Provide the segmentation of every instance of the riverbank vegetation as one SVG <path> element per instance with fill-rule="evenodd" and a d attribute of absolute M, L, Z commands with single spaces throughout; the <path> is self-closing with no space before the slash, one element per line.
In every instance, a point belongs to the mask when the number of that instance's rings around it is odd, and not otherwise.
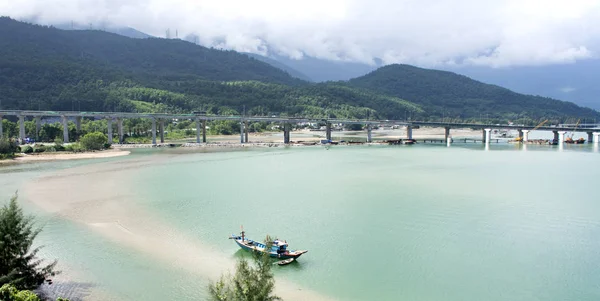
<path fill-rule="evenodd" d="M 242 257 L 237 261 L 234 275 L 221 276 L 220 280 L 215 283 L 209 284 L 210 301 L 248 301 L 252 300 L 259 301 L 273 301 L 282 299 L 274 294 L 275 280 L 271 269 L 272 263 L 268 253 L 261 253 L 254 251 L 252 255 L 254 266 Z M 265 249 L 269 250 L 272 245 L 272 240 L 268 235 L 264 242 L 266 246 Z"/>
<path fill-rule="evenodd" d="M 34 290 L 46 282 L 50 283 L 52 277 L 60 273 L 55 268 L 57 261 L 46 264 L 37 255 L 42 247 L 34 247 L 34 240 L 43 229 L 36 226 L 34 217 L 25 215 L 22 209 L 17 202 L 17 195 L 15 194 L 0 210 L 0 300 L 5 301 L 36 301 L 41 299 L 29 290 Z M 60 298 L 58 300 L 66 300 Z"/>

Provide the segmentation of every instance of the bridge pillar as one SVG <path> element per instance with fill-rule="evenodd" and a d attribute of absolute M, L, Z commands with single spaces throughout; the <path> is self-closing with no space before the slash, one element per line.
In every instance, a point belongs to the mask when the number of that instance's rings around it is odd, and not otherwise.
<path fill-rule="evenodd" d="M 113 130 L 112 121 L 112 117 L 108 117 L 107 120 L 107 129 L 108 143 L 111 144 L 113 143 Z"/>
<path fill-rule="evenodd" d="M 485 143 L 487 142 L 487 138 L 486 131 L 484 128 L 482 131 L 482 143 L 486 144 Z"/>
<path fill-rule="evenodd" d="M 2 120 L 3 122 L 3 117 L 4 116 L 0 115 L 0 138 L 4 137 L 3 136 L 3 127 Z"/>
<path fill-rule="evenodd" d="M 553 131 L 553 140 L 557 141 L 559 140 L 559 136 L 558 131 Z"/>
<path fill-rule="evenodd" d="M 371 124 L 367 124 L 367 143 L 371 143 L 372 141 L 372 126 Z"/>
<path fill-rule="evenodd" d="M 564 142 L 564 136 L 566 133 L 566 131 L 560 131 L 562 132 L 558 132 L 558 141 L 559 145 L 562 145 Z"/>
<path fill-rule="evenodd" d="M 206 137 L 206 120 L 202 120 L 202 142 L 205 143 L 207 142 Z"/>
<path fill-rule="evenodd" d="M 63 139 L 64 143 L 69 143 L 69 134 L 68 123 L 68 119 L 66 116 L 62 116 L 63 130 Z"/>
<path fill-rule="evenodd" d="M 246 121 L 248 120 L 244 121 L 244 133 L 245 137 L 244 138 L 246 139 L 244 139 L 247 144 L 249 141 L 249 130 L 248 121 Z"/>
<path fill-rule="evenodd" d="M 79 135 L 81 131 L 81 125 L 82 117 L 76 117 L 76 130 L 78 134 Z"/>
<path fill-rule="evenodd" d="M 447 142 L 450 137 L 450 127 L 445 127 L 445 139 Z"/>
<path fill-rule="evenodd" d="M 524 139 L 521 141 L 526 142 L 528 141 L 528 136 L 529 130 L 522 130 L 523 138 Z"/>
<path fill-rule="evenodd" d="M 522 129 L 518 129 L 518 137 L 521 138 L 521 142 L 523 139 L 523 131 Z"/>
<path fill-rule="evenodd" d="M 593 138 L 593 136 L 594 132 L 587 132 L 588 136 L 588 140 L 587 138 L 588 143 L 593 143 L 594 136 Z"/>
<path fill-rule="evenodd" d="M 26 116 L 21 115 L 19 115 L 19 136 L 20 144 L 24 144 L 25 139 L 25 135 L 24 118 Z"/>
<path fill-rule="evenodd" d="M 152 118 L 152 144 L 155 145 L 156 145 L 156 119 L 154 118 Z"/>
<path fill-rule="evenodd" d="M 119 144 L 123 144 L 124 140 L 123 141 L 124 136 L 123 131 L 123 119 L 121 118 L 117 118 L 118 135 L 119 137 Z"/>
<path fill-rule="evenodd" d="M 412 139 L 413 135 L 412 137 L 412 130 L 413 130 L 412 126 L 407 126 L 406 129 L 406 138 L 408 139 Z"/>
<path fill-rule="evenodd" d="M 160 119 L 159 122 L 160 139 L 160 142 L 163 143 L 164 143 L 164 119 Z"/>
<path fill-rule="evenodd" d="M 200 135 L 201 123 L 199 118 L 197 117 L 195 121 L 196 123 L 196 143 L 200 143 Z"/>
<path fill-rule="evenodd" d="M 327 122 L 326 125 L 326 138 L 327 140 L 331 140 L 331 123 Z"/>
<path fill-rule="evenodd" d="M 484 129 L 485 133 L 485 144 L 489 144 L 490 143 L 491 129 Z"/>
<path fill-rule="evenodd" d="M 39 134 L 41 130 L 41 116 L 37 116 L 35 117 L 36 129 L 36 141 L 40 140 L 39 139 Z"/>
<path fill-rule="evenodd" d="M 593 143 L 595 144 L 599 144 L 600 142 L 600 134 L 599 132 L 595 132 L 594 134 L 593 132 Z"/>
<path fill-rule="evenodd" d="M 245 142 L 244 139 L 244 123 L 242 120 L 240 123 L 240 143 L 244 143 Z"/>
<path fill-rule="evenodd" d="M 289 144 L 290 142 L 290 125 L 287 123 L 285 123 L 284 126 L 284 142 L 285 144 Z"/>

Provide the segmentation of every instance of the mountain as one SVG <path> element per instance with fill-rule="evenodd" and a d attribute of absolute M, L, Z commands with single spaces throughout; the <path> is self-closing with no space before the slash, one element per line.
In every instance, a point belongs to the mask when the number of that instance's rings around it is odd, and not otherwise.
<path fill-rule="evenodd" d="M 293 68 L 289 67 L 289 66 L 274 59 L 272 59 L 268 57 L 257 54 L 251 53 L 243 53 L 245 54 L 252 58 L 262 61 L 282 70 L 294 77 L 305 81 L 313 81 L 312 79 L 301 72 Z"/>
<path fill-rule="evenodd" d="M 486 85 L 453 73 L 399 65 L 383 67 L 367 75 L 345 82 L 310 83 L 293 77 L 287 72 L 241 53 L 206 48 L 183 40 L 151 38 L 135 39 L 97 30 L 66 30 L 23 23 L 7 18 L 0 18 L 0 106 L 5 109 L 159 112 L 175 112 L 206 111 L 210 114 L 232 114 L 304 116 L 359 119 L 363 118 L 402 119 L 406 116 L 421 119 L 435 120 L 443 116 L 459 117 L 464 120 L 475 120 L 484 113 L 502 120 L 527 117 L 532 118 L 550 117 L 560 119 L 577 116 L 581 117 L 598 116 L 598 112 L 568 103 L 546 98 L 522 95 L 496 86 Z"/>
<path fill-rule="evenodd" d="M 8 18 L 0 18 L 0 93 L 2 108 L 57 110 L 79 109 L 89 111 L 181 111 L 204 110 L 213 114 L 239 114 L 244 110 L 249 114 L 268 115 L 277 114 L 323 116 L 346 118 L 384 117 L 408 109 L 422 111 L 418 107 L 404 100 L 338 85 L 319 86 L 294 78 L 287 73 L 266 63 L 236 52 L 210 49 L 177 39 L 133 39 L 102 31 L 90 30 L 63 30 L 18 22 Z"/>
<path fill-rule="evenodd" d="M 589 107 L 600 111 L 600 85 L 597 84 L 598 77 L 600 77 L 600 59 L 589 59 L 567 64 L 558 64 L 542 66 L 527 66 L 500 68 L 478 67 L 467 66 L 448 68 L 445 70 L 456 72 L 476 79 L 484 82 L 502 86 L 520 93 L 539 95 L 573 102 L 579 105 Z"/>
<path fill-rule="evenodd" d="M 600 59 L 590 59 L 568 64 L 556 64 L 541 66 L 524 66 L 500 68 L 493 68 L 485 66 L 468 66 L 464 65 L 452 66 L 440 66 L 439 69 L 465 75 L 479 81 L 504 87 L 519 93 L 541 96 L 570 101 L 582 106 L 600 110 L 600 86 L 596 83 L 600 73 Z M 308 77 L 313 81 L 317 82 L 347 80 L 364 75 L 384 65 L 379 61 L 374 65 L 352 62 L 332 61 L 306 56 L 298 60 L 276 55 L 270 55 L 270 60 L 263 60 L 274 66 L 285 70 L 281 65 L 297 70 Z"/>
<path fill-rule="evenodd" d="M 99 24 L 92 24 L 86 25 L 75 23 L 60 23 L 51 25 L 54 27 L 65 30 L 99 30 L 112 33 L 131 38 L 136 38 L 141 39 L 150 38 L 154 36 L 152 36 L 142 32 L 130 27 L 121 27 L 103 23 Z"/>
<path fill-rule="evenodd" d="M 361 88 L 411 101 L 424 109 L 429 116 L 444 116 L 462 118 L 507 118 L 515 120 L 525 117 L 540 119 L 554 116 L 588 118 L 600 118 L 600 112 L 587 108 L 580 107 L 572 103 L 538 96 L 525 95 L 497 86 L 479 82 L 462 75 L 446 71 L 424 69 L 407 65 L 388 65 L 361 77 L 350 80 L 347 84 L 355 88 Z"/>

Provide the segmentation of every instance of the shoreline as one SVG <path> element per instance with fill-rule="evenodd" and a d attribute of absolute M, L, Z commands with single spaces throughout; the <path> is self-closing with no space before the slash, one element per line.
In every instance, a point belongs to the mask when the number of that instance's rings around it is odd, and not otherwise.
<path fill-rule="evenodd" d="M 1 160 L 0 164 L 13 163 L 21 163 L 32 162 L 49 161 L 66 160 L 85 159 L 108 158 L 123 156 L 129 155 L 131 152 L 126 150 L 122 150 L 118 148 L 113 149 L 105 150 L 101 151 L 85 152 L 78 153 L 66 152 L 55 152 L 32 154 L 18 154 L 15 158 L 6 160 Z"/>
<path fill-rule="evenodd" d="M 249 133 L 249 142 L 243 143 L 239 142 L 239 135 L 223 135 L 209 136 L 210 140 L 206 143 L 196 143 L 194 138 L 188 138 L 155 144 L 112 144 L 113 149 L 99 151 L 76 153 L 58 152 L 30 154 L 18 154 L 14 159 L 0 160 L 0 166 L 4 164 L 47 161 L 107 158 L 130 155 L 131 151 L 123 149 L 163 148 L 174 147 L 209 149 L 228 149 L 290 147 L 326 146 L 329 144 L 321 144 L 321 140 L 325 139 L 325 131 L 314 131 L 303 130 L 291 132 L 293 138 L 288 145 L 283 142 L 283 132 L 269 132 Z M 402 129 L 394 130 L 373 130 L 373 142 L 366 143 L 366 131 L 332 131 L 332 141 L 347 140 L 339 145 L 388 145 L 383 141 L 402 138 L 406 137 L 406 131 Z M 439 139 L 444 138 L 443 128 L 423 128 L 413 132 L 413 139 Z M 454 129 L 454 138 L 463 137 L 478 137 L 481 132 L 468 129 Z"/>
<path fill-rule="evenodd" d="M 168 164 L 170 156 L 166 155 L 102 164 L 88 164 L 45 174 L 24 185 L 21 190 L 25 200 L 49 214 L 75 222 L 87 231 L 103 236 L 122 248 L 130 249 L 160 261 L 162 265 L 178 268 L 195 275 L 206 282 L 218 280 L 219 276 L 234 270 L 235 260 L 232 254 L 223 254 L 215 250 L 208 244 L 180 232 L 155 212 L 150 211 L 136 201 L 139 196 L 128 190 L 122 190 L 124 180 L 158 164 Z M 330 297 L 307 289 L 287 280 L 276 279 L 276 294 L 288 300 L 335 300 Z M 69 197 L 65 199 L 64 190 L 69 190 Z"/>

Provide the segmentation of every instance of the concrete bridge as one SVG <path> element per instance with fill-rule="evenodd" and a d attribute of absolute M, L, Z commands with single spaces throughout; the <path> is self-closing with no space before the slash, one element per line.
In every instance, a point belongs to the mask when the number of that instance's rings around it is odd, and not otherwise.
<path fill-rule="evenodd" d="M 284 131 L 284 143 L 290 143 L 290 136 L 291 124 L 306 123 L 326 123 L 326 139 L 331 140 L 332 124 L 358 124 L 365 125 L 367 130 L 367 142 L 372 142 L 372 129 L 374 125 L 397 125 L 406 127 L 406 139 L 412 139 L 412 130 L 424 126 L 445 128 L 445 139 L 449 140 L 451 128 L 469 128 L 482 130 L 482 139 L 484 143 L 490 143 L 490 133 L 492 129 L 513 129 L 518 131 L 524 142 L 528 141 L 528 133 L 534 129 L 548 131 L 553 131 L 555 140 L 560 143 L 564 142 L 564 135 L 569 131 L 588 132 L 588 143 L 599 143 L 600 125 L 581 127 L 557 127 L 547 126 L 539 127 L 516 125 L 503 125 L 412 121 L 386 120 L 358 120 L 288 117 L 244 116 L 227 116 L 196 114 L 142 113 L 106 112 L 43 111 L 7 110 L 0 110 L 0 120 L 5 116 L 17 116 L 19 125 L 19 137 L 21 141 L 26 140 L 24 122 L 26 117 L 34 117 L 36 121 L 36 128 L 39 133 L 41 126 L 41 119 L 45 117 L 62 118 L 64 142 L 69 142 L 68 119 L 74 117 L 77 131 L 81 131 L 81 118 L 106 119 L 108 124 L 108 142 L 113 144 L 112 122 L 116 120 L 119 140 L 119 144 L 123 142 L 123 120 L 127 118 L 146 118 L 152 120 L 152 143 L 157 144 L 157 133 L 160 138 L 160 142 L 164 144 L 164 121 L 171 119 L 181 119 L 196 120 L 196 143 L 206 143 L 206 122 L 216 120 L 231 120 L 240 122 L 240 143 L 248 142 L 248 122 L 252 121 L 259 122 L 282 123 Z M 0 121 L 0 137 L 3 133 L 2 125 Z"/>

